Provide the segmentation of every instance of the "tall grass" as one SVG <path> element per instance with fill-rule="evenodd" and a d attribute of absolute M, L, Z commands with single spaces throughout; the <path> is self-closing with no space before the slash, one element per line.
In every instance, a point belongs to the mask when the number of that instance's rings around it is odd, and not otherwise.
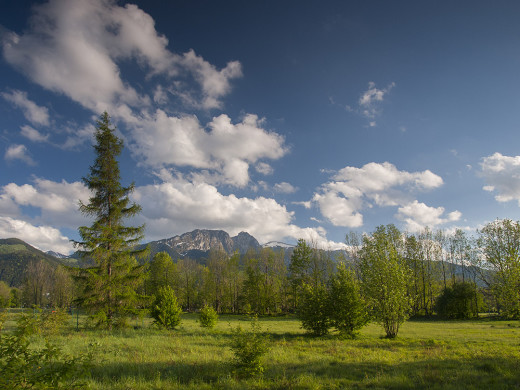
<path fill-rule="evenodd" d="M 235 376 L 233 368 L 232 331 L 239 324 L 246 328 L 248 318 L 236 316 L 222 316 L 214 329 L 201 328 L 197 322 L 197 316 L 184 314 L 179 330 L 171 331 L 159 330 L 150 326 L 150 320 L 136 320 L 136 328 L 109 332 L 81 329 L 75 330 L 76 318 L 71 317 L 70 327 L 60 335 L 51 336 L 67 353 L 76 354 L 83 352 L 88 344 L 94 341 L 98 343 L 97 356 L 87 385 L 93 389 L 301 389 L 383 388 L 404 389 L 426 388 L 431 389 L 500 389 L 517 388 L 520 384 L 520 327 L 518 322 L 485 320 L 465 321 L 408 321 L 402 327 L 396 340 L 385 339 L 381 328 L 375 324 L 367 325 L 356 340 L 345 340 L 333 334 L 322 338 L 313 338 L 306 335 L 297 320 L 291 317 L 260 318 L 261 328 L 270 335 L 271 347 L 264 360 L 265 371 L 262 377 L 246 379 Z M 9 322 L 3 331 L 9 331 Z"/>

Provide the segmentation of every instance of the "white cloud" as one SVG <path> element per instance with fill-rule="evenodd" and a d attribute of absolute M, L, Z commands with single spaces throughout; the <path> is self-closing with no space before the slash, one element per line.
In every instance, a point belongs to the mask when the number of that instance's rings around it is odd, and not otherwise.
<path fill-rule="evenodd" d="M 284 145 L 284 138 L 276 133 L 267 131 L 261 127 L 262 121 L 255 115 L 249 114 L 239 123 L 233 124 L 228 116 L 223 114 L 214 118 L 206 127 L 209 131 L 202 127 L 195 116 L 171 117 L 161 110 L 157 110 L 155 116 L 146 118 L 135 125 L 134 133 L 135 143 L 131 145 L 136 154 L 143 157 L 146 164 L 158 168 L 172 166 L 186 166 L 199 169 L 209 170 L 218 176 L 213 179 L 203 172 L 202 176 L 211 181 L 222 182 L 240 187 L 246 186 L 249 181 L 249 164 L 255 164 L 261 159 L 277 159 L 283 156 L 287 151 Z M 260 168 L 266 170 L 267 163 Z"/>
<path fill-rule="evenodd" d="M 482 158 L 480 175 L 483 177 L 487 184 L 483 189 L 490 192 L 496 192 L 495 199 L 499 202 L 506 202 L 516 200 L 520 206 L 520 156 L 505 156 L 497 152 L 490 156 Z"/>
<path fill-rule="evenodd" d="M 73 248 L 68 238 L 62 235 L 58 229 L 48 226 L 35 226 L 25 221 L 8 217 L 0 216 L 0 237 L 13 238 L 18 238 L 44 251 L 48 251 L 51 250 L 60 253 L 67 254 L 71 252 Z"/>
<path fill-rule="evenodd" d="M 376 205 L 380 207 L 401 206 L 410 203 L 410 194 L 414 192 L 435 189 L 443 184 L 442 178 L 428 170 L 420 172 L 413 172 L 399 171 L 393 164 L 386 162 L 381 164 L 373 162 L 367 164 L 360 168 L 348 166 L 342 169 L 332 177 L 332 181 L 324 184 L 318 192 L 314 194 L 313 201 L 317 203 L 323 216 L 336 226 L 359 227 L 363 224 L 362 210 Z"/>
<path fill-rule="evenodd" d="M 232 235 L 237 234 L 241 231 L 246 231 L 255 236 L 261 243 L 286 238 L 314 240 L 323 246 L 342 245 L 329 242 L 326 238 L 326 232 L 321 228 L 301 228 L 291 223 L 294 213 L 287 210 L 285 206 L 279 204 L 273 199 L 262 197 L 258 197 L 254 199 L 221 194 L 216 187 L 207 183 L 189 181 L 180 176 L 175 177 L 163 170 L 159 175 L 164 181 L 159 184 L 137 187 L 133 197 L 143 208 L 142 219 L 147 225 L 146 235 L 150 239 L 156 239 L 189 231 L 196 228 L 223 229 Z"/>
<path fill-rule="evenodd" d="M 268 164 L 264 162 L 259 162 L 255 167 L 256 171 L 264 175 L 271 175 L 274 171 L 272 167 Z"/>
<path fill-rule="evenodd" d="M 274 186 L 275 193 L 276 192 L 284 193 L 288 194 L 295 193 L 298 189 L 299 188 L 295 187 L 289 183 L 285 182 L 280 182 L 282 183 L 276 183 Z"/>
<path fill-rule="evenodd" d="M 383 101 L 386 95 L 388 95 L 393 87 L 395 87 L 395 83 L 389 84 L 386 88 L 380 89 L 376 87 L 374 82 L 368 82 L 368 88 L 361 96 L 358 101 L 358 112 L 369 120 L 369 126 L 374 128 L 377 124 L 375 118 L 380 115 L 380 105 Z M 347 111 L 352 111 L 352 109 L 348 106 L 351 109 Z"/>
<path fill-rule="evenodd" d="M 386 96 L 395 85 L 395 83 L 392 83 L 387 86 L 387 88 L 381 89 L 377 89 L 374 82 L 369 82 L 367 91 L 365 91 L 358 101 L 360 106 L 369 108 L 373 106 L 377 102 L 383 101 L 385 94 Z"/>
<path fill-rule="evenodd" d="M 311 209 L 312 205 L 312 202 L 310 201 L 300 201 L 296 202 L 292 202 L 292 204 L 297 205 L 303 206 L 306 209 Z"/>
<path fill-rule="evenodd" d="M 32 126 L 24 125 L 26 126 L 21 126 L 21 132 L 22 136 L 23 136 L 34 142 L 47 142 L 49 137 L 49 135 L 48 134 L 44 135 L 39 132 L 39 131 L 31 127 Z"/>
<path fill-rule="evenodd" d="M 241 64 L 236 61 L 229 62 L 224 68 L 219 70 L 192 51 L 180 55 L 167 50 L 168 40 L 156 32 L 153 18 L 133 4 L 118 6 L 115 0 L 96 0 L 84 1 L 52 0 L 47 3 L 34 6 L 30 23 L 31 29 L 20 36 L 12 31 L 3 41 L 3 56 L 10 64 L 23 72 L 36 83 L 50 90 L 62 93 L 97 113 L 107 110 L 114 112 L 119 105 L 127 105 L 141 110 L 149 106 L 152 100 L 147 96 L 141 95 L 132 87 L 122 80 L 118 62 L 130 59 L 135 60 L 152 75 L 161 75 L 170 80 L 172 88 L 181 95 L 188 96 L 193 103 L 208 109 L 221 107 L 221 98 L 230 92 L 230 80 L 241 76 Z M 190 78 L 198 84 L 200 91 L 199 103 L 188 84 Z"/>
<path fill-rule="evenodd" d="M 329 191 L 325 190 L 323 194 L 315 194 L 313 200 L 318 203 L 322 215 L 330 221 L 334 226 L 344 226 L 353 228 L 363 226 L 363 215 L 357 211 L 360 207 L 358 199 L 353 198 L 349 199 L 341 196 L 337 193 L 333 191 Z"/>
<path fill-rule="evenodd" d="M 434 228 L 435 226 L 449 222 L 453 222 L 459 220 L 462 214 L 458 211 L 451 212 L 446 217 L 442 217 L 445 211 L 444 207 L 437 207 L 437 208 L 428 206 L 416 200 L 408 204 L 398 208 L 397 218 L 406 222 L 406 229 L 411 232 L 417 232 L 421 231 L 426 227 Z"/>
<path fill-rule="evenodd" d="M 206 61 L 201 57 L 196 55 L 192 49 L 179 58 L 179 62 L 187 68 L 191 70 L 195 78 L 201 86 L 203 94 L 202 107 L 206 109 L 217 108 L 221 108 L 223 103 L 218 99 L 230 92 L 230 79 L 237 78 L 242 76 L 241 65 L 238 61 L 233 61 L 228 63 L 225 68 L 219 71 L 212 65 Z"/>
<path fill-rule="evenodd" d="M 38 106 L 37 104 L 27 98 L 27 93 L 19 90 L 12 90 L 14 91 L 0 93 L 3 98 L 22 110 L 26 119 L 35 125 L 49 126 L 50 123 L 48 109 L 45 107 Z"/>
<path fill-rule="evenodd" d="M 8 161 L 20 160 L 31 166 L 36 165 L 36 162 L 31 158 L 25 145 L 10 145 L 6 151 L 4 158 Z"/>
<path fill-rule="evenodd" d="M 10 183 L 2 187 L 0 191 L 0 199 L 8 200 L 18 206 L 29 206 L 39 209 L 39 215 L 34 217 L 30 218 L 33 222 L 38 222 L 46 225 L 51 224 L 56 226 L 76 228 L 80 225 L 85 224 L 86 220 L 81 215 L 78 209 L 80 200 L 88 203 L 89 193 L 87 188 L 80 182 L 69 183 L 65 181 L 59 182 L 36 178 L 33 185 L 30 184 L 18 185 L 14 183 Z"/>
<path fill-rule="evenodd" d="M 69 149 L 67 150 L 73 149 L 89 140 L 92 140 L 95 132 L 95 128 L 93 124 L 88 124 L 80 128 L 74 127 L 68 127 L 65 129 L 68 135 L 64 143 L 60 147 L 64 149 Z"/>

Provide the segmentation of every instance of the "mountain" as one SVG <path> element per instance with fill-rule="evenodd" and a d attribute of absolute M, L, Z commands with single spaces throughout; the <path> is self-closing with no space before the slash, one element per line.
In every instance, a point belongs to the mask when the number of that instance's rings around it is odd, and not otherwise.
<path fill-rule="evenodd" d="M 266 247 L 273 248 L 294 249 L 295 247 L 295 245 L 283 243 L 284 242 L 275 241 L 271 241 L 262 245 L 263 248 L 268 248 Z"/>
<path fill-rule="evenodd" d="M 56 258 L 61 259 L 65 259 L 69 258 L 69 256 L 64 254 L 52 251 L 46 251 L 45 253 Z"/>
<path fill-rule="evenodd" d="M 229 254 L 231 254 L 237 251 L 241 254 L 246 253 L 249 248 L 257 249 L 261 246 L 254 237 L 244 231 L 231 238 L 227 232 L 220 230 L 204 230 L 198 229 L 191 232 L 165 239 L 149 242 L 148 244 L 140 246 L 141 247 L 148 245 L 150 249 L 150 260 L 157 252 L 167 252 L 174 260 L 180 258 L 190 258 L 198 260 L 208 257 L 210 250 L 222 250 Z"/>
<path fill-rule="evenodd" d="M 21 285 L 28 264 L 34 261 L 45 261 L 54 268 L 60 264 L 60 261 L 55 257 L 39 250 L 21 240 L 13 238 L 7 239 L 0 239 L 0 280 L 2 280 L 11 286 L 17 286 Z"/>

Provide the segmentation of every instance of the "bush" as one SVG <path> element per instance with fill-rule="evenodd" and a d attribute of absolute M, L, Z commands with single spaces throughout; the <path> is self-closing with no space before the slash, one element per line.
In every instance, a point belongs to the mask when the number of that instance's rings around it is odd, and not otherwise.
<path fill-rule="evenodd" d="M 31 339 L 39 328 L 39 320 L 29 315 L 23 315 L 18 321 L 17 328 L 13 335 L 0 334 L 0 388 L 5 389 L 30 388 L 68 389 L 73 388 L 82 388 L 86 385 L 80 380 L 87 375 L 93 359 L 93 350 L 75 357 L 63 354 L 60 348 L 46 341 L 45 347 L 38 349 L 31 346 Z"/>
<path fill-rule="evenodd" d="M 341 262 L 338 266 L 337 273 L 331 278 L 329 299 L 331 324 L 339 331 L 342 336 L 349 338 L 354 338 L 358 330 L 368 323 L 369 317 L 366 304 L 361 296 L 360 287 L 353 272 L 345 267 Z"/>
<path fill-rule="evenodd" d="M 263 373 L 264 369 L 262 362 L 262 357 L 269 351 L 268 343 L 269 341 L 268 336 L 261 333 L 261 329 L 256 316 L 252 318 L 250 323 L 251 327 L 251 331 L 243 331 L 240 326 L 233 330 L 233 338 L 231 348 L 234 353 L 234 362 L 239 375 L 247 377 L 251 377 L 260 375 Z"/>
<path fill-rule="evenodd" d="M 301 300 L 297 311 L 297 315 L 302 324 L 302 328 L 316 336 L 321 336 L 327 334 L 331 325 L 330 314 L 329 296 L 326 286 L 320 283 L 315 286 L 304 284 L 301 291 Z"/>
<path fill-rule="evenodd" d="M 47 335 L 52 335 L 60 333 L 67 324 L 70 319 L 68 315 L 65 310 L 61 309 L 58 309 L 50 311 L 52 310 L 43 311 L 40 315 L 40 327 L 42 332 Z"/>
<path fill-rule="evenodd" d="M 218 320 L 218 315 L 217 313 L 212 306 L 206 305 L 201 309 L 199 317 L 200 325 L 202 327 L 208 328 L 212 328 L 217 324 Z"/>
<path fill-rule="evenodd" d="M 473 283 L 463 282 L 456 282 L 450 287 L 445 288 L 437 300 L 436 305 L 436 310 L 439 316 L 450 319 L 466 319 L 478 317 L 479 302 L 481 302 L 482 298 Z"/>
<path fill-rule="evenodd" d="M 154 323 L 159 326 L 170 330 L 173 329 L 179 325 L 181 320 L 182 309 L 178 303 L 173 289 L 169 286 L 165 286 L 160 288 L 153 304 L 151 315 L 154 319 Z"/>

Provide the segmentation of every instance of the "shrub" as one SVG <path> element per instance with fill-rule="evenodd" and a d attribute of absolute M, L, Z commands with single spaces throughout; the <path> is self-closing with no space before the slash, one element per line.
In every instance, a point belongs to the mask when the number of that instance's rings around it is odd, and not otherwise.
<path fill-rule="evenodd" d="M 4 311 L 0 311 L 0 332 L 2 331 L 4 323 L 7 321 L 8 316 L 8 312 L 6 310 Z"/>
<path fill-rule="evenodd" d="M 368 323 L 369 319 L 366 305 L 360 293 L 360 287 L 353 272 L 345 267 L 344 263 L 340 263 L 337 272 L 331 279 L 329 300 L 331 324 L 339 331 L 342 336 L 350 338 L 354 338 L 358 330 Z"/>
<path fill-rule="evenodd" d="M 181 320 L 182 309 L 178 303 L 173 289 L 169 286 L 165 286 L 160 288 L 155 299 L 151 312 L 151 315 L 154 319 L 154 323 L 159 326 L 170 330 L 173 329 L 179 325 Z"/>
<path fill-rule="evenodd" d="M 263 373 L 264 369 L 262 362 L 262 358 L 269 350 L 268 344 L 269 340 L 267 336 L 261 333 L 261 329 L 256 316 L 252 318 L 250 323 L 251 329 L 250 331 L 245 331 L 239 326 L 233 330 L 233 336 L 231 348 L 234 353 L 234 363 L 239 375 L 247 377 L 251 377 L 260 375 Z"/>
<path fill-rule="evenodd" d="M 327 289 L 325 285 L 320 283 L 314 286 L 307 284 L 303 284 L 301 291 L 301 300 L 297 311 L 297 315 L 302 324 L 302 328 L 316 336 L 321 336 L 327 334 L 331 325 L 329 298 Z"/>
<path fill-rule="evenodd" d="M 57 334 L 61 332 L 66 325 L 70 318 L 66 311 L 62 309 L 57 309 L 50 311 L 52 310 L 43 311 L 40 315 L 40 324 L 41 330 L 44 334 L 49 335 Z"/>
<path fill-rule="evenodd" d="M 478 317 L 478 313 L 479 301 L 483 301 L 478 293 L 474 284 L 466 282 L 456 282 L 450 287 L 445 288 L 437 300 L 436 305 L 437 313 L 442 317 L 450 319 L 466 319 Z"/>
<path fill-rule="evenodd" d="M 206 305 L 201 309 L 199 317 L 200 325 L 201 327 L 212 328 L 217 324 L 218 320 L 218 315 L 217 313 L 212 306 Z"/>
<path fill-rule="evenodd" d="M 93 350 L 75 357 L 64 355 L 60 348 L 46 341 L 43 348 L 38 349 L 31 345 L 32 337 L 39 328 L 39 320 L 33 316 L 23 315 L 18 322 L 17 328 L 13 335 L 0 334 L 0 388 L 5 389 L 30 388 L 68 389 L 73 388 L 82 388 L 86 385 L 80 380 L 87 375 L 93 359 Z"/>

